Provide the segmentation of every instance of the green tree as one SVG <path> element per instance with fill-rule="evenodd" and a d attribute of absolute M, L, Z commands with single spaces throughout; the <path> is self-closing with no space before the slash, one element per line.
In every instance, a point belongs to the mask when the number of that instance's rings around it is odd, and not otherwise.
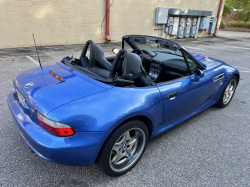
<path fill-rule="evenodd" d="M 242 20 L 245 21 L 250 21 L 250 0 L 235 0 L 236 5 L 235 3 L 236 10 L 237 9 L 239 9 L 239 13 L 234 15 L 233 17 L 236 19 Z"/>
<path fill-rule="evenodd" d="M 238 9 L 239 11 L 240 12 L 236 14 L 232 17 L 235 19 L 237 19 L 245 21 L 250 21 L 250 0 L 226 0 L 225 3 L 223 12 L 223 16 L 225 17 L 233 11 L 233 9 Z"/>
<path fill-rule="evenodd" d="M 222 16 L 225 17 L 227 17 L 227 15 L 230 15 L 234 8 L 233 5 L 233 0 L 226 0 L 224 6 L 223 12 Z"/>

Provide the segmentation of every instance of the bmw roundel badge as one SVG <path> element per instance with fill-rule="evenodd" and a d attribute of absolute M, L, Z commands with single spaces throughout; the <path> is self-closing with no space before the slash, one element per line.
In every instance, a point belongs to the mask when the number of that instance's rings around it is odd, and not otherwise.
<path fill-rule="evenodd" d="M 30 82 L 24 85 L 26 86 L 23 87 L 27 88 L 33 85 L 33 82 Z"/>

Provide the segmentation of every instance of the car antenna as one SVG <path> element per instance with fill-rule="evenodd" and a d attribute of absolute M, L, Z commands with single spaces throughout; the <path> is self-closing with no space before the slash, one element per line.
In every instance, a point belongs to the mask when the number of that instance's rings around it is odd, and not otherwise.
<path fill-rule="evenodd" d="M 35 48 L 37 53 L 38 58 L 41 69 L 43 70 L 40 60 L 40 59 L 37 48 L 34 36 L 34 34 L 31 35 L 33 35 L 33 39 L 35 44 Z"/>

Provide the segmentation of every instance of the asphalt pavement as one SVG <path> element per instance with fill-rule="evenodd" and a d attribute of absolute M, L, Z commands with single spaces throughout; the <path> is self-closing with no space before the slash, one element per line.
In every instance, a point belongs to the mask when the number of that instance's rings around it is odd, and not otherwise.
<path fill-rule="evenodd" d="M 229 31 L 219 31 L 218 37 L 219 36 L 225 37 L 230 38 L 228 37 L 233 38 L 237 38 L 235 37 L 240 38 L 250 38 L 250 29 L 249 32 L 243 32 Z"/>
<path fill-rule="evenodd" d="M 213 106 L 150 141 L 146 151 L 141 160 L 129 173 L 117 178 L 110 177 L 101 172 L 97 166 L 84 167 L 66 166 L 57 164 L 44 160 L 32 152 L 19 133 L 13 122 L 12 117 L 7 105 L 7 97 L 9 93 L 13 91 L 12 80 L 19 73 L 37 66 L 37 58 L 34 48 L 0 49 L 0 145 L 1 149 L 0 154 L 0 186 L 127 186 L 224 186 L 250 186 L 250 96 L 250 37 L 244 37 L 225 38 L 221 37 L 206 37 L 208 38 L 188 39 L 181 39 L 177 40 L 189 51 L 199 53 L 222 60 L 238 69 L 241 74 L 240 82 L 233 99 L 229 105 L 223 109 Z M 82 49 L 83 45 L 75 45 L 73 46 L 60 46 L 38 47 L 42 64 L 47 64 L 59 61 L 65 56 L 73 56 L 78 57 Z M 118 43 L 102 44 L 106 56 L 112 55 L 111 50 L 114 46 L 120 46 L 119 42 Z"/>

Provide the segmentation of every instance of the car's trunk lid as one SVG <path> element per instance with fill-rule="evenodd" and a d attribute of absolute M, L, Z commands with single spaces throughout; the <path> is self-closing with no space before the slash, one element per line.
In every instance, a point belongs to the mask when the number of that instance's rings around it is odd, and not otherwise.
<path fill-rule="evenodd" d="M 44 115 L 46 115 L 52 110 L 62 105 L 77 99 L 100 92 L 107 90 L 108 89 L 96 84 L 95 84 L 90 81 L 78 76 L 75 74 L 65 69 L 57 64 L 49 65 L 43 67 L 43 71 L 39 68 L 32 69 L 18 75 L 14 80 L 14 86 L 20 93 L 24 98 L 28 106 L 38 111 Z M 65 80 L 64 83 L 49 73 L 50 70 Z M 32 83 L 33 85 L 29 87 L 25 88 L 26 83 Z"/>

